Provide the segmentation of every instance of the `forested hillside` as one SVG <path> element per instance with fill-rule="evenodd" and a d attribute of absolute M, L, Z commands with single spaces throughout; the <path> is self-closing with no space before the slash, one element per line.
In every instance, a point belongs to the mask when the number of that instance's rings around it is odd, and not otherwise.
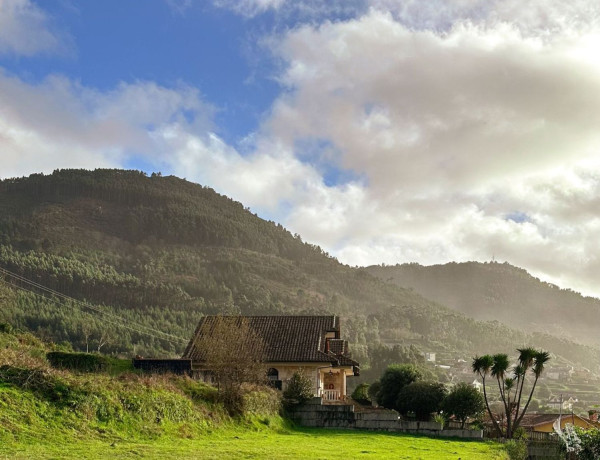
<path fill-rule="evenodd" d="M 332 313 L 342 316 L 344 335 L 351 340 L 354 355 L 364 365 L 382 366 L 386 360 L 415 360 L 419 349 L 442 351 L 467 358 L 477 353 L 508 351 L 525 344 L 543 347 L 591 367 L 599 361 L 600 354 L 596 348 L 583 347 L 549 335 L 530 336 L 495 322 L 478 322 L 426 299 L 416 292 L 373 277 L 365 270 L 346 266 L 277 224 L 262 220 L 248 211 L 244 206 L 207 188 L 178 178 L 117 170 L 63 170 L 50 174 L 0 181 L 0 267 L 74 298 L 69 300 L 38 296 L 41 291 L 3 274 L 4 281 L 28 287 L 32 292 L 25 292 L 0 283 L 0 320 L 35 332 L 53 341 L 68 341 L 77 349 L 98 349 L 110 353 L 175 356 L 181 352 L 201 315 L 215 313 L 269 314 Z M 158 331 L 182 338 L 181 342 L 170 341 Z M 399 345 L 392 352 L 380 345 Z"/>
<path fill-rule="evenodd" d="M 485 320 L 498 320 L 508 325 L 522 330 L 544 332 L 561 336 L 577 342 L 596 346 L 600 346 L 600 337 L 597 333 L 597 326 L 600 315 L 600 299 L 585 297 L 569 289 L 560 289 L 555 285 L 541 281 L 522 269 L 506 263 L 486 263 L 468 262 L 466 263 L 449 263 L 444 265 L 424 266 L 417 264 L 407 264 L 392 266 L 373 266 L 367 268 L 368 272 L 387 282 L 392 282 L 397 285 L 413 288 L 418 293 L 476 319 Z"/>

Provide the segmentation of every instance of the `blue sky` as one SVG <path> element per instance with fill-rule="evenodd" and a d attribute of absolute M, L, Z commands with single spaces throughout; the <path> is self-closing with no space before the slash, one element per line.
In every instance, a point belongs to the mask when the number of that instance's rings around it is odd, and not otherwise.
<path fill-rule="evenodd" d="M 261 29 L 273 27 L 272 21 L 265 18 L 255 22 L 202 1 L 179 9 L 162 0 L 150 0 L 142 3 L 135 1 L 110 0 L 78 2 L 49 0 L 41 4 L 51 26 L 64 39 L 64 47 L 56 55 L 25 57 L 13 54 L 2 57 L 3 68 L 29 82 L 40 82 L 50 74 L 62 74 L 86 86 L 107 91 L 124 81 L 131 82 L 146 80 L 168 87 L 183 83 L 196 87 L 205 99 L 216 107 L 215 121 L 219 134 L 228 142 L 235 143 L 257 128 L 260 118 L 268 109 L 279 89 L 275 80 L 274 61 L 262 53 L 259 41 Z"/>
<path fill-rule="evenodd" d="M 596 282 L 600 267 L 600 155 L 600 4 L 594 0 L 466 0 L 154 0 L 136 1 L 0 0 L 0 177 L 12 177 L 70 167 L 127 167 L 172 174 L 209 186 L 240 201 L 264 218 L 275 220 L 351 265 L 415 262 L 430 264 L 471 260 L 505 260 L 525 268 L 542 279 L 589 294 L 600 295 Z"/>

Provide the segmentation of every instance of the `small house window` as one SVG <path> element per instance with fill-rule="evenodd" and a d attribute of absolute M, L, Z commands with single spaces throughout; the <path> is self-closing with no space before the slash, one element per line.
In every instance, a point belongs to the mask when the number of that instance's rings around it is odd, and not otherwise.
<path fill-rule="evenodd" d="M 273 368 L 269 368 L 267 372 L 267 378 L 268 384 L 274 388 L 281 390 L 282 388 L 282 382 L 279 378 L 279 373 L 277 369 Z"/>

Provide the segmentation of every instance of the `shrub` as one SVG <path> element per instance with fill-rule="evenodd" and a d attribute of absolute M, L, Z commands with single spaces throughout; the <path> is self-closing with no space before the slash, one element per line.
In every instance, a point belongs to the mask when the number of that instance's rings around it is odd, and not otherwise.
<path fill-rule="evenodd" d="M 287 388 L 283 393 L 285 408 L 290 408 L 304 403 L 313 397 L 313 386 L 309 377 L 302 372 L 295 372 L 289 380 Z"/>
<path fill-rule="evenodd" d="M 371 402 L 369 395 L 369 384 L 363 383 L 356 387 L 351 396 L 353 400 L 361 404 L 370 404 Z"/>
<path fill-rule="evenodd" d="M 108 366 L 108 359 L 105 357 L 100 355 L 84 353 L 76 353 L 60 352 L 59 351 L 46 353 L 46 357 L 53 368 L 65 369 L 82 372 L 95 372 L 105 370 Z"/>
<path fill-rule="evenodd" d="M 485 404 L 484 399 L 480 392 L 475 387 L 462 382 L 452 388 L 450 392 L 443 402 L 443 410 L 449 415 L 454 415 L 461 423 L 463 428 L 468 417 L 478 417 L 482 416 L 485 409 Z"/>
<path fill-rule="evenodd" d="M 11 325 L 7 323 L 2 322 L 1 324 L 0 322 L 0 333 L 4 333 L 8 334 L 12 333 L 13 329 Z"/>
<path fill-rule="evenodd" d="M 586 430 L 579 428 L 574 429 L 580 440 L 579 452 L 577 454 L 577 458 L 583 460 L 591 460 L 600 458 L 600 430 L 593 428 Z"/>
<path fill-rule="evenodd" d="M 257 415 L 277 415 L 281 408 L 281 393 L 277 390 L 267 387 L 250 386 L 244 388 L 245 392 L 244 396 L 246 413 Z"/>
<path fill-rule="evenodd" d="M 443 384 L 436 382 L 413 382 L 400 390 L 396 404 L 398 410 L 403 416 L 413 412 L 418 420 L 428 420 L 431 413 L 439 411 L 446 394 L 446 390 Z"/>
<path fill-rule="evenodd" d="M 505 443 L 505 448 L 510 459 L 511 460 L 525 460 L 528 458 L 528 454 L 527 441 L 520 439 L 522 440 L 510 440 Z"/>
<path fill-rule="evenodd" d="M 380 380 L 380 388 L 377 394 L 377 400 L 379 404 L 386 408 L 397 409 L 397 404 L 399 393 L 404 387 L 416 381 L 421 379 L 422 375 L 420 371 L 413 365 L 409 364 L 395 364 L 387 367 Z"/>
<path fill-rule="evenodd" d="M 377 380 L 370 385 L 368 389 L 368 394 L 369 398 L 371 401 L 371 403 L 377 405 L 379 402 L 377 398 L 377 396 L 380 390 L 381 385 L 379 380 Z"/>

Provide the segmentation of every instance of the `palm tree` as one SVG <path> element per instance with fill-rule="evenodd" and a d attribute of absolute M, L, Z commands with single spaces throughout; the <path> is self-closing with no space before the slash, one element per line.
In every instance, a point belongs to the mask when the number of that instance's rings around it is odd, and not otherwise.
<path fill-rule="evenodd" d="M 522 412 L 516 421 L 514 426 L 516 430 L 519 425 L 523 417 L 526 412 L 532 398 L 537 382 L 539 378 L 543 372 L 545 364 L 550 360 L 550 355 L 548 352 L 539 350 L 535 352 L 532 365 L 532 372 L 534 375 L 535 379 L 526 404 Z"/>
<path fill-rule="evenodd" d="M 537 382 L 543 371 L 545 365 L 550 358 L 549 353 L 528 347 L 516 350 L 519 352 L 518 362 L 512 370 L 512 374 L 509 374 L 510 361 L 506 354 L 486 355 L 474 358 L 472 365 L 473 372 L 479 374 L 482 380 L 486 407 L 494 425 L 500 436 L 504 435 L 508 438 L 512 438 L 513 433 L 518 427 L 529 405 L 536 387 Z M 485 384 L 485 380 L 488 374 L 496 378 L 506 417 L 506 432 L 504 433 L 493 415 L 489 406 Z M 535 378 L 526 403 L 521 412 L 521 401 L 527 373 L 530 368 Z"/>
<path fill-rule="evenodd" d="M 486 384 L 485 380 L 487 375 L 489 374 L 494 363 L 493 357 L 490 355 L 484 355 L 482 356 L 477 356 L 473 358 L 472 367 L 473 372 L 478 374 L 481 377 L 483 390 L 485 403 L 488 413 L 499 436 L 503 436 L 502 430 L 492 412 L 489 405 L 486 389 Z"/>
<path fill-rule="evenodd" d="M 538 351 L 531 347 L 516 349 L 519 353 L 518 364 L 514 369 L 514 373 L 517 379 L 517 389 L 514 396 L 515 397 L 516 409 L 514 418 L 515 422 L 513 432 L 517 425 L 517 420 L 519 420 L 521 402 L 524 385 L 528 369 L 533 366 L 536 355 Z"/>
<path fill-rule="evenodd" d="M 506 381 L 505 377 L 510 366 L 510 362 L 507 354 L 495 354 L 493 357 L 493 364 L 491 370 L 491 375 L 495 377 L 497 381 L 500 395 L 502 400 L 507 418 L 507 428 L 506 433 L 507 437 L 510 437 L 511 430 L 510 407 L 510 401 L 506 401 Z"/>

